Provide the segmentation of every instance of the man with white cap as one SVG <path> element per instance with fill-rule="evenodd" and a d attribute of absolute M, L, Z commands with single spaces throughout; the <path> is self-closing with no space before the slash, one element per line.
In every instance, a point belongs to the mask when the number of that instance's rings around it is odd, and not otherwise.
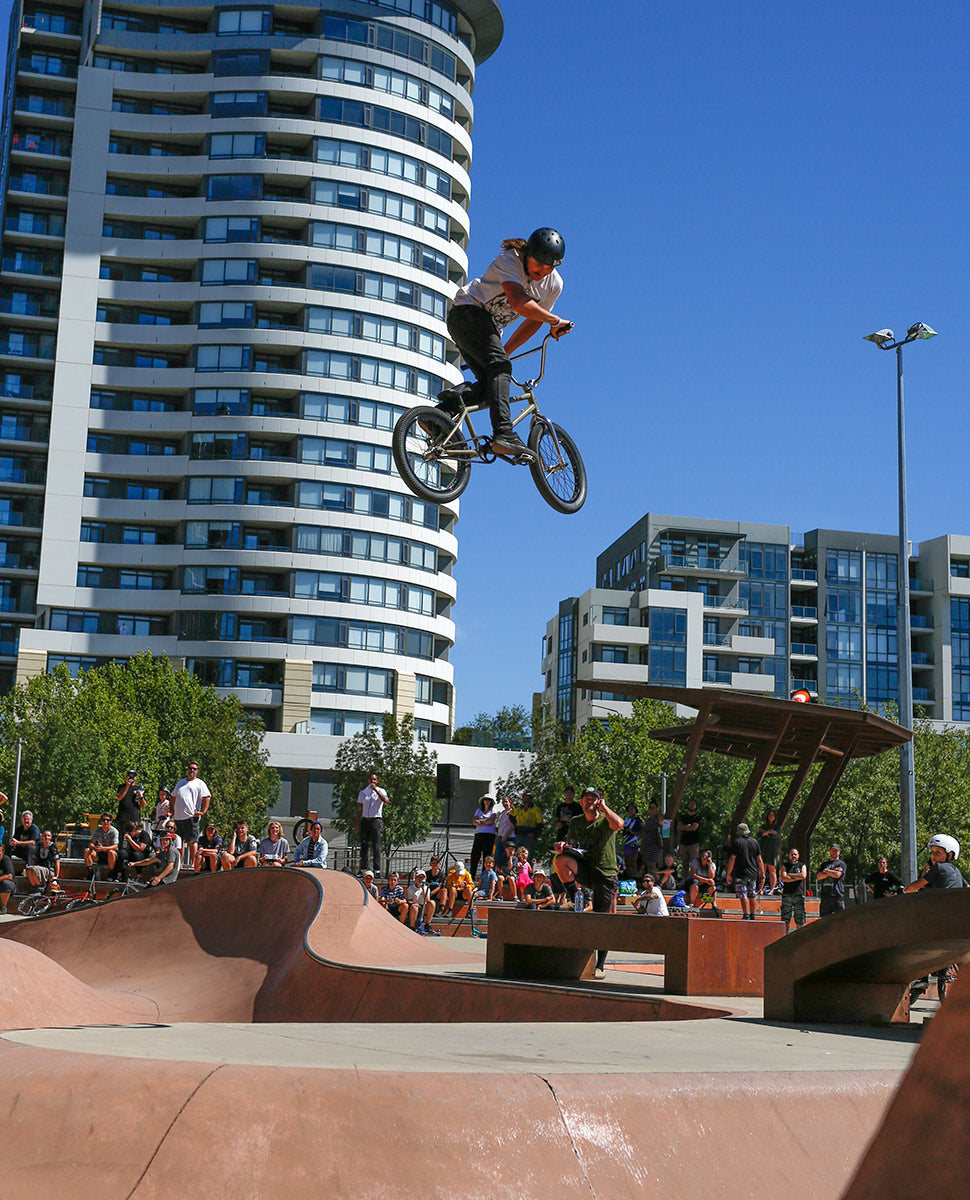
<path fill-rule="evenodd" d="M 547 873 L 543 867 L 536 865 L 534 872 L 533 881 L 526 886 L 524 898 L 521 902 L 521 906 L 533 909 L 539 909 L 552 908 L 555 898 Z"/>
<path fill-rule="evenodd" d="M 430 896 L 426 873 L 422 868 L 415 872 L 413 880 L 408 886 L 406 896 L 409 907 L 407 924 L 419 934 L 439 936 L 430 926 L 436 907 L 435 902 Z"/>

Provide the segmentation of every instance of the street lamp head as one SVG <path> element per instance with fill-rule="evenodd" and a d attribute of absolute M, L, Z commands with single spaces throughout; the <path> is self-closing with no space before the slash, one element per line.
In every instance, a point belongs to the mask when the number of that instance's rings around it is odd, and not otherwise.
<path fill-rule="evenodd" d="M 907 330 L 907 338 L 926 340 L 937 336 L 937 332 L 926 324 L 922 323 L 916 323 Z"/>
<path fill-rule="evenodd" d="M 865 336 L 863 340 L 873 341 L 880 349 L 894 341 L 894 334 L 892 330 L 888 329 L 884 329 Z"/>

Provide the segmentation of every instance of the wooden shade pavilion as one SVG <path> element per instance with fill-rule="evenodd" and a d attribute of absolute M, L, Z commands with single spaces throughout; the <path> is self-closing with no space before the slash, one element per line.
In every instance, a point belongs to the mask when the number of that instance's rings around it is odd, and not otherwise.
<path fill-rule="evenodd" d="M 758 790 L 771 767 L 791 772 L 789 787 L 777 810 L 779 828 L 784 825 L 814 764 L 822 765 L 787 841 L 807 856 L 809 839 L 846 767 L 853 758 L 869 757 L 898 748 L 913 737 L 910 730 L 869 712 L 809 704 L 723 689 L 704 689 L 623 682 L 579 679 L 577 686 L 640 698 L 649 698 L 697 709 L 696 721 L 652 731 L 651 737 L 683 747 L 684 754 L 664 815 L 673 822 L 698 753 L 702 750 L 750 760 L 753 767 L 731 818 L 730 829 L 746 819 Z"/>

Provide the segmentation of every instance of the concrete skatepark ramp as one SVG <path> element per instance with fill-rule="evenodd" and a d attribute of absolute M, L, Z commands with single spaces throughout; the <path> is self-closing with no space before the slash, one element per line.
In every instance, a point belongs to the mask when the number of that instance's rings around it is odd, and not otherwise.
<path fill-rule="evenodd" d="M 768 1020 L 839 1022 L 893 1021 L 903 1023 L 909 1020 L 909 982 L 970 956 L 970 889 L 923 890 L 916 893 L 873 902 L 824 918 L 766 947 L 764 962 L 764 1016 Z"/>
<path fill-rule="evenodd" d="M 195 878 L 93 908 L 8 924 L 0 934 L 0 972 L 19 981 L 15 992 L 0 996 L 0 1028 L 128 1022 L 473 1021 L 500 1019 L 513 1006 L 538 1021 L 601 1020 L 680 1020 L 725 1015 L 724 1009 L 638 994 L 605 994 L 573 988 L 500 982 L 467 976 L 467 957 L 449 944 L 416 936 L 375 904 L 355 878 L 341 873 L 259 868 Z"/>

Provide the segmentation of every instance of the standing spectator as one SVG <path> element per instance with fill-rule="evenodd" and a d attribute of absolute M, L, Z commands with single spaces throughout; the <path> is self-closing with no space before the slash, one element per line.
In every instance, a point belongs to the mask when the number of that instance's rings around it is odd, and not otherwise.
<path fill-rule="evenodd" d="M 517 840 L 518 846 L 526 846 L 531 858 L 535 855 L 537 839 L 543 825 L 541 812 L 529 792 L 523 792 L 520 803 L 513 809 L 513 816 L 516 824 Z"/>
<path fill-rule="evenodd" d="M 495 899 L 499 884 L 497 874 L 494 868 L 494 857 L 489 855 L 484 858 L 484 867 L 478 882 L 478 886 L 476 894 L 478 898 L 488 901 Z"/>
<path fill-rule="evenodd" d="M 555 897 L 546 872 L 541 866 L 536 866 L 533 880 L 526 888 L 520 905 L 530 909 L 540 910 L 553 907 Z"/>
<path fill-rule="evenodd" d="M 208 811 L 211 795 L 208 785 L 199 776 L 199 764 L 193 759 L 186 768 L 186 776 L 179 781 L 172 792 L 171 802 L 176 829 L 188 851 L 188 863 L 194 862 L 199 836 L 200 818 Z"/>
<path fill-rule="evenodd" d="M 496 835 L 495 856 L 497 868 L 505 862 L 505 850 L 508 845 L 514 847 L 516 831 L 513 815 L 513 807 L 510 797 L 504 795 L 502 799 L 496 822 Z"/>
<path fill-rule="evenodd" d="M 135 819 L 128 822 L 119 844 L 119 854 L 115 874 L 127 879 L 131 864 L 142 861 L 151 855 L 151 839 L 139 820 Z"/>
<path fill-rule="evenodd" d="M 258 848 L 258 861 L 261 866 L 280 867 L 284 865 L 289 855 L 289 846 L 287 841 L 282 835 L 282 825 L 276 820 L 270 822 L 267 831 L 267 837 L 260 842 Z"/>
<path fill-rule="evenodd" d="M 805 896 L 807 877 L 807 867 L 800 859 L 800 852 L 795 846 L 789 849 L 788 859 L 781 864 L 780 875 L 782 891 L 780 915 L 788 935 L 792 918 L 799 929 L 806 923 Z"/>
<path fill-rule="evenodd" d="M 659 812 L 659 807 L 657 801 L 650 801 L 648 805 L 648 815 L 643 821 L 641 836 L 640 858 L 645 868 L 648 872 L 654 873 L 658 871 L 664 857 L 662 819 Z"/>
<path fill-rule="evenodd" d="M 874 899 L 885 898 L 903 891 L 904 887 L 903 881 L 888 869 L 888 861 L 885 856 L 880 856 L 876 862 L 876 870 L 867 876 L 864 881 L 867 890 Z"/>
<path fill-rule="evenodd" d="M 573 818 L 582 814 L 582 805 L 575 798 L 574 787 L 567 785 L 564 789 L 563 800 L 556 810 L 556 840 L 565 840 L 569 825 Z"/>
<path fill-rule="evenodd" d="M 127 831 L 131 821 L 140 822 L 145 805 L 144 788 L 137 783 L 137 772 L 133 769 L 129 769 L 125 779 L 117 790 L 117 812 L 114 823 L 118 831 Z"/>
<path fill-rule="evenodd" d="M 685 810 L 678 815 L 676 822 L 676 828 L 678 839 L 678 854 L 683 867 L 688 867 L 692 859 L 697 858 L 700 847 L 700 829 L 701 815 L 697 808 L 696 800 L 692 798 L 687 801 Z"/>
<path fill-rule="evenodd" d="M 616 834 L 622 829 L 623 821 L 592 788 L 587 788 L 581 798 L 583 813 L 570 822 L 567 841 L 555 843 L 554 869 L 563 882 L 570 900 L 574 898 L 577 886 L 592 889 L 592 907 L 594 912 L 610 912 L 614 910 L 618 888 L 618 875 L 616 853 Z M 596 958 L 595 978 L 604 980 L 607 950 L 599 949 Z M 579 854 L 569 852 L 575 848 Z"/>
<path fill-rule="evenodd" d="M 318 820 L 314 820 L 310 825 L 308 834 L 295 849 L 294 862 L 304 867 L 310 867 L 325 869 L 327 865 L 328 849 L 328 843 L 322 836 L 322 823 Z"/>
<path fill-rule="evenodd" d="M 627 814 L 624 820 L 622 836 L 622 855 L 628 876 L 632 879 L 638 878 L 638 866 L 640 842 L 643 826 L 643 822 L 639 816 L 636 803 L 632 801 L 627 805 Z"/>
<path fill-rule="evenodd" d="M 355 833 L 360 839 L 360 866 L 362 871 L 368 866 L 369 858 L 372 859 L 375 870 L 380 870 L 382 849 L 383 807 L 390 803 L 386 791 L 379 786 L 377 774 L 371 774 L 367 786 L 358 794 L 355 822 Z"/>
<path fill-rule="evenodd" d="M 473 881 L 464 864 L 460 859 L 456 859 L 454 866 L 449 870 L 444 887 L 444 898 L 440 907 L 441 915 L 455 916 L 455 908 L 459 900 L 465 903 L 470 903 L 473 891 Z"/>
<path fill-rule="evenodd" d="M 85 864 L 92 878 L 96 876 L 100 866 L 104 864 L 108 867 L 109 873 L 113 872 L 118 858 L 120 837 L 118 829 L 112 825 L 110 815 L 102 813 L 99 825 L 92 834 L 88 848 L 84 852 Z"/>
<path fill-rule="evenodd" d="M 699 860 L 695 860 L 690 864 L 689 873 L 688 901 L 689 905 L 696 905 L 698 899 L 703 896 L 716 894 L 715 877 L 715 869 L 711 850 L 706 850 L 701 853 Z"/>
<path fill-rule="evenodd" d="M 210 821 L 206 825 L 202 835 L 199 840 L 197 849 L 193 862 L 193 870 L 197 873 L 205 872 L 214 873 L 219 869 L 222 853 L 223 841 L 216 828 L 215 824 Z"/>
<path fill-rule="evenodd" d="M 517 851 L 516 874 L 516 889 L 518 898 L 521 899 L 524 895 L 526 887 L 532 882 L 533 876 L 532 867 L 529 860 L 529 854 L 526 846 L 519 846 Z"/>
<path fill-rule="evenodd" d="M 21 827 L 11 834 L 8 844 L 8 850 L 12 857 L 21 859 L 25 865 L 32 865 L 41 842 L 41 831 L 33 820 L 33 813 L 29 810 L 25 810 L 21 815 Z"/>
<path fill-rule="evenodd" d="M 25 867 L 25 874 L 30 885 L 45 891 L 60 891 L 57 881 L 60 873 L 60 856 L 51 830 L 44 830 L 42 834 L 40 847 L 37 852 L 35 864 Z"/>
<path fill-rule="evenodd" d="M 470 873 L 474 879 L 482 856 L 494 856 L 496 829 L 496 815 L 493 809 L 494 799 L 489 795 L 485 795 L 481 799 L 473 818 L 475 829 L 470 858 Z"/>
<path fill-rule="evenodd" d="M 781 830 L 778 823 L 776 810 L 770 807 L 766 812 L 763 825 L 758 834 L 761 856 L 766 868 L 765 895 L 773 892 L 777 886 L 777 869 L 781 851 Z"/>
<path fill-rule="evenodd" d="M 373 869 L 368 868 L 363 871 L 361 875 L 361 880 L 363 885 L 369 894 L 375 899 L 379 899 L 379 891 L 374 881 L 375 877 Z"/>
<path fill-rule="evenodd" d="M 15 891 L 16 887 L 13 862 L 9 854 L 4 849 L 0 848 L 0 914 L 6 915 L 10 897 Z"/>
<path fill-rule="evenodd" d="M 434 936 L 441 936 L 431 928 L 431 924 L 436 906 L 435 901 L 430 897 L 425 870 L 419 869 L 415 872 L 414 881 L 408 885 L 406 897 L 408 902 L 409 912 L 408 925 L 419 934 Z"/>
<path fill-rule="evenodd" d="M 236 823 L 235 830 L 230 840 L 228 851 L 222 854 L 222 865 L 224 870 L 253 867 L 257 866 L 258 850 L 258 844 L 256 838 L 249 831 L 248 823 L 244 820 Z"/>
<path fill-rule="evenodd" d="M 821 866 L 816 873 L 820 896 L 819 916 L 823 917 L 844 910 L 844 880 L 847 868 L 845 863 L 840 859 L 840 847 L 834 843 L 829 850 L 829 861 Z"/>
<path fill-rule="evenodd" d="M 736 828 L 736 836 L 731 846 L 726 871 L 726 886 L 730 888 L 734 879 L 735 892 L 741 903 L 743 915 L 741 920 L 756 920 L 756 899 L 758 891 L 763 884 L 765 869 L 757 840 L 750 836 L 750 827 L 745 823 L 739 823 Z"/>
<path fill-rule="evenodd" d="M 402 922 L 406 924 L 409 908 L 404 890 L 399 881 L 399 875 L 395 872 L 391 872 L 388 877 L 387 882 L 380 890 L 379 903 L 392 915 Z"/>
<path fill-rule="evenodd" d="M 643 879 L 643 891 L 637 896 L 637 912 L 646 915 L 668 917 L 669 912 L 664 895 L 651 874 L 647 872 Z"/>
<path fill-rule="evenodd" d="M 157 838 L 158 834 L 165 828 L 172 816 L 169 789 L 161 785 L 158 790 L 158 799 L 154 811 L 152 823 L 152 835 Z"/>

